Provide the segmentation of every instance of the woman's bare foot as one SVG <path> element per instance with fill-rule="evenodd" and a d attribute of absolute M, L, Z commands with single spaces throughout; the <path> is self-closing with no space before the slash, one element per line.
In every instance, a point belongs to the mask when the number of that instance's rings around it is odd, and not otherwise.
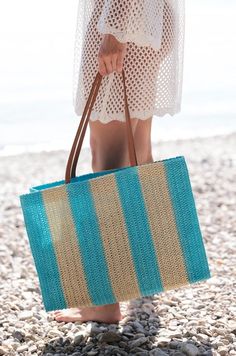
<path fill-rule="evenodd" d="M 115 303 L 113 304 L 105 305 L 92 307 L 78 308 L 71 308 L 67 309 L 57 310 L 53 312 L 55 320 L 60 321 L 70 322 L 79 321 L 83 322 L 88 321 L 96 321 L 108 323 L 116 323 L 122 320 L 123 316 L 121 313 L 119 303 Z"/>

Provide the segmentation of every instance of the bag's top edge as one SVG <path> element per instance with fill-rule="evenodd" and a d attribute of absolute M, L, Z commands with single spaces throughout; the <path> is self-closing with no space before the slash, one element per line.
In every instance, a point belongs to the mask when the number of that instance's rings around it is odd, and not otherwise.
<path fill-rule="evenodd" d="M 22 198 L 25 196 L 27 196 L 40 193 L 40 191 L 48 189 L 57 188 L 58 188 L 65 184 L 65 180 L 61 180 L 55 181 L 51 183 L 46 183 L 41 185 L 30 187 L 28 193 L 22 194 L 18 197 Z M 98 176 L 103 176 L 105 171 L 105 175 L 111 174 L 117 171 L 122 171 L 126 169 L 132 169 L 136 167 L 137 166 L 126 166 L 124 167 L 116 168 L 108 170 L 104 170 L 97 172 L 96 173 L 96 177 L 90 179 L 96 179 L 100 177 Z M 185 161 L 185 157 L 183 155 L 181 156 L 177 156 L 164 159 L 157 160 L 153 162 L 145 163 L 144 163 L 138 166 L 143 166 L 155 163 L 160 163 L 172 160 L 180 160 Z M 87 178 L 94 176 L 94 172 L 90 172 L 90 173 L 83 174 L 83 175 L 72 178 L 70 184 L 76 183 L 80 181 L 81 182 L 82 182 Z"/>

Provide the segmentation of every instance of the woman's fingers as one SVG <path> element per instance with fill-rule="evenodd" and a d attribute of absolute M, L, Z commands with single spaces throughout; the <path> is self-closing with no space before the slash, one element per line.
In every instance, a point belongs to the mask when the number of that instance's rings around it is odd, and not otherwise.
<path fill-rule="evenodd" d="M 107 75 L 113 72 L 113 71 L 117 71 L 117 57 L 119 57 L 115 54 L 116 55 L 111 55 L 99 57 L 99 70 L 100 74 L 105 75 Z"/>
<path fill-rule="evenodd" d="M 100 47 L 98 55 L 98 65 L 100 74 L 104 76 L 104 75 L 108 75 L 113 72 L 115 71 L 121 73 L 122 71 L 124 58 L 126 53 L 126 48 L 127 44 L 125 43 L 121 43 L 118 41 L 116 39 L 113 35 L 105 34 L 103 37 Z"/>
<path fill-rule="evenodd" d="M 113 70 L 112 65 L 112 57 L 113 56 L 109 55 L 104 57 L 104 61 L 106 68 L 106 73 L 108 74 L 112 73 Z"/>
<path fill-rule="evenodd" d="M 98 65 L 99 69 L 98 70 L 102 76 L 103 76 L 107 74 L 107 71 L 105 63 L 102 57 L 100 56 L 98 56 Z"/>
<path fill-rule="evenodd" d="M 100 57 L 99 58 L 99 72 L 103 75 L 107 75 L 115 71 L 119 73 L 123 72 L 122 71 L 124 58 L 125 57 L 124 53 L 120 52 L 119 54 L 113 54 L 108 56 Z"/>
<path fill-rule="evenodd" d="M 117 54 L 113 54 L 111 57 L 112 72 L 113 71 L 117 71 L 117 61 L 118 55 Z"/>

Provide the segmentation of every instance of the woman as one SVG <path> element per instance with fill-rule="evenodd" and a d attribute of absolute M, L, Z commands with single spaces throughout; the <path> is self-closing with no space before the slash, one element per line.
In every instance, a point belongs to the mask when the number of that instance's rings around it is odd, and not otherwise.
<path fill-rule="evenodd" d="M 97 70 L 103 77 L 102 82 L 89 120 L 90 132 L 90 144 L 92 155 L 92 168 L 94 172 L 102 170 L 121 167 L 129 165 L 129 159 L 126 139 L 124 105 L 123 86 L 121 71 L 123 67 L 125 74 L 128 102 L 138 162 L 139 164 L 153 162 L 151 146 L 151 129 L 152 119 L 154 115 L 162 117 L 167 113 L 173 115 L 180 111 L 182 86 L 184 34 L 184 0 L 139 0 L 131 2 L 127 0 L 83 0 L 79 5 L 75 46 L 74 87 L 74 107 L 77 114 L 81 116 Z M 91 320 L 109 323 L 115 323 L 122 319 L 119 303 L 108 305 L 84 308 L 72 308 L 54 312 L 56 321 L 86 321 Z"/>

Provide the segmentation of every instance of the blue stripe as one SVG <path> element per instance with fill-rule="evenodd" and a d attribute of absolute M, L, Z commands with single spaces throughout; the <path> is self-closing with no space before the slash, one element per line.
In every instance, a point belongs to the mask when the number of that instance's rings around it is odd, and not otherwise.
<path fill-rule="evenodd" d="M 189 282 L 192 283 L 210 278 L 210 273 L 205 249 L 202 237 L 197 213 L 193 194 L 190 180 L 186 163 L 184 157 L 180 157 L 163 161 L 167 177 L 168 185 L 176 221 L 177 228 L 184 256 Z"/>
<path fill-rule="evenodd" d="M 39 279 L 41 291 L 45 308 L 46 311 L 50 311 L 67 308 L 67 304 L 64 296 L 58 268 L 56 256 L 54 250 L 53 243 L 47 217 L 42 195 L 38 192 L 20 196 L 21 207 L 23 211 L 24 219 L 30 245 Z"/>
<path fill-rule="evenodd" d="M 111 304 L 116 302 L 116 299 L 113 293 L 103 247 L 103 243 L 101 238 L 98 219 L 97 217 L 92 194 L 89 182 L 84 181 L 79 183 L 67 184 L 66 186 L 77 234 L 78 243 L 81 253 L 81 257 L 88 289 L 91 300 L 94 305 Z"/>
<path fill-rule="evenodd" d="M 150 295 L 164 290 L 162 283 L 156 255 L 155 248 L 148 220 L 148 216 L 139 179 L 138 171 L 136 166 L 130 168 L 129 173 L 125 172 L 119 172 L 115 173 L 116 180 L 120 199 L 127 228 L 130 247 L 140 291 L 141 295 L 144 296 Z"/>

